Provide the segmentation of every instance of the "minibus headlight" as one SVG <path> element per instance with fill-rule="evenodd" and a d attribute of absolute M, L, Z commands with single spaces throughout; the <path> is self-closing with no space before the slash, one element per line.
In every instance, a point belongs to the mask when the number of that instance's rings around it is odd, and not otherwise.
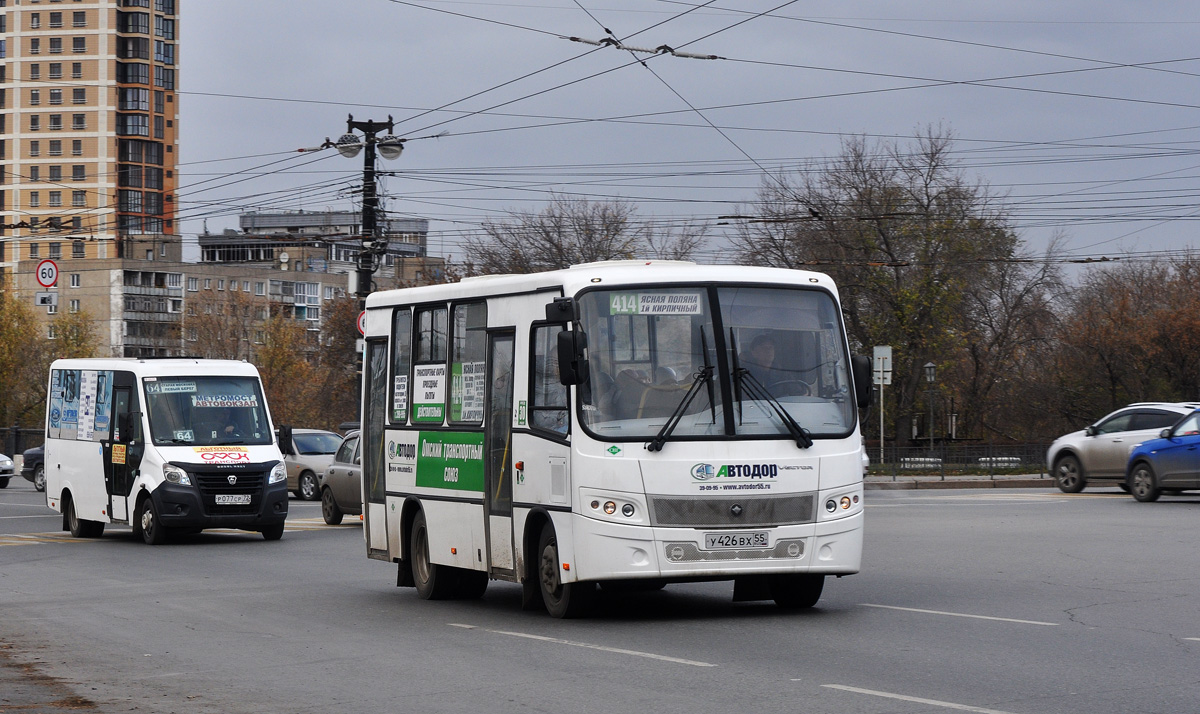
<path fill-rule="evenodd" d="M 191 485 L 190 476 L 182 469 L 174 465 L 166 464 L 163 468 L 164 477 L 168 482 L 181 485 Z"/>
<path fill-rule="evenodd" d="M 286 480 L 286 469 L 284 463 L 279 463 L 272 469 L 268 483 L 273 484 Z"/>

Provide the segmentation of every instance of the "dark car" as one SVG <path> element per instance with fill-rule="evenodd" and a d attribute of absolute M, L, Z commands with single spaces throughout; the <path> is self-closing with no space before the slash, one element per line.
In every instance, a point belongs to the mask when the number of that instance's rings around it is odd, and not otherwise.
<path fill-rule="evenodd" d="M 326 523 L 332 525 L 340 524 L 345 514 L 358 515 L 362 513 L 361 456 L 359 432 L 353 430 L 345 437 L 325 472 L 319 476 L 323 517 Z"/>
<path fill-rule="evenodd" d="M 45 479 L 43 463 L 44 453 L 43 446 L 39 446 L 28 449 L 23 452 L 23 464 L 21 470 L 21 476 L 32 483 L 37 491 L 41 492 L 45 490 Z"/>
<path fill-rule="evenodd" d="M 1185 417 L 1177 424 L 1170 428 L 1162 430 L 1158 438 L 1149 439 L 1133 447 L 1130 452 L 1127 470 L 1127 485 L 1132 497 L 1141 502 L 1156 501 L 1163 492 L 1176 493 L 1186 490 L 1200 489 L 1200 409 Z"/>

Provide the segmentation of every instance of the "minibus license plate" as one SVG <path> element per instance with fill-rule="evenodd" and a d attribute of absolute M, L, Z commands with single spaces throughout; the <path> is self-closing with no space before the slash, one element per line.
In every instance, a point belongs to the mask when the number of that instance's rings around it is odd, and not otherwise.
<path fill-rule="evenodd" d="M 768 548 L 768 533 L 764 531 L 753 531 L 749 532 L 705 533 L 705 548 L 709 550 L 732 548 Z"/>
<path fill-rule="evenodd" d="M 251 502 L 251 494 L 218 494 L 214 496 L 216 505 L 249 505 Z"/>

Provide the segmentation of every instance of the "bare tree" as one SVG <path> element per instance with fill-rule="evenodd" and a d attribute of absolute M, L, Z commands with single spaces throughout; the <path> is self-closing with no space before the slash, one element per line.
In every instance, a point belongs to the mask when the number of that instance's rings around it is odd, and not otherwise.
<path fill-rule="evenodd" d="M 512 212 L 508 220 L 484 222 L 482 235 L 472 236 L 465 241 L 467 256 L 462 269 L 466 274 L 525 273 L 566 268 L 573 264 L 615 259 L 628 259 L 637 257 L 688 258 L 703 242 L 703 226 L 691 226 L 679 232 L 656 231 L 637 217 L 635 208 L 631 204 L 617 200 L 598 203 L 555 196 L 541 212 Z"/>

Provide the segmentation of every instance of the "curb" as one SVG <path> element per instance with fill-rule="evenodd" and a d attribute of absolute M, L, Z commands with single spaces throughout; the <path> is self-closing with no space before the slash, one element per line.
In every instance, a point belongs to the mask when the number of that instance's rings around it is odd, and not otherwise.
<path fill-rule="evenodd" d="M 1054 479 L 1043 479 L 969 479 L 873 481 L 868 480 L 864 482 L 864 490 L 902 490 L 931 489 L 978 489 L 1001 488 L 1054 488 Z"/>

